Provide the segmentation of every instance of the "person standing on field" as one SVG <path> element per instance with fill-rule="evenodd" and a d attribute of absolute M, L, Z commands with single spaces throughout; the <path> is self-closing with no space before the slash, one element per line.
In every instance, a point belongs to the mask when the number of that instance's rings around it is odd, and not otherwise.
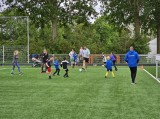
<path fill-rule="evenodd" d="M 74 51 L 73 47 L 71 52 L 70 50 L 69 56 L 70 58 L 70 62 L 73 57 Z M 72 64 L 71 62 L 71 66 L 74 66 Z"/>
<path fill-rule="evenodd" d="M 83 48 L 81 47 L 79 51 L 80 58 L 82 61 L 83 56 L 82 58 L 83 52 Z"/>
<path fill-rule="evenodd" d="M 88 48 L 85 46 L 84 45 L 83 55 L 82 53 L 83 61 L 83 68 L 81 69 L 85 69 L 83 70 L 87 71 L 87 67 L 89 59 L 90 52 Z"/>
<path fill-rule="evenodd" d="M 45 71 L 43 71 L 43 68 L 44 66 L 47 62 L 49 58 L 49 55 L 46 49 L 44 49 L 44 51 L 42 55 L 43 62 L 42 63 L 42 68 L 40 73 L 46 72 L 46 65 L 45 67 Z"/>
<path fill-rule="evenodd" d="M 132 83 L 130 84 L 136 84 L 135 81 L 137 70 L 137 65 L 140 59 L 138 53 L 134 51 L 134 49 L 132 45 L 130 48 L 130 52 L 129 50 L 124 59 L 126 62 L 127 62 L 131 72 Z"/>
<path fill-rule="evenodd" d="M 113 51 L 112 51 L 110 56 L 113 63 L 114 68 L 115 66 L 115 71 L 117 71 L 117 68 L 115 64 L 116 60 L 116 55 L 114 55 Z"/>
<path fill-rule="evenodd" d="M 18 62 L 18 57 L 19 51 L 17 49 L 15 52 L 14 50 L 14 55 L 12 65 L 13 63 L 13 69 L 12 67 L 11 75 L 14 75 L 13 71 L 14 71 L 16 65 L 18 67 L 19 75 L 23 74 L 20 70 L 20 68 Z"/>

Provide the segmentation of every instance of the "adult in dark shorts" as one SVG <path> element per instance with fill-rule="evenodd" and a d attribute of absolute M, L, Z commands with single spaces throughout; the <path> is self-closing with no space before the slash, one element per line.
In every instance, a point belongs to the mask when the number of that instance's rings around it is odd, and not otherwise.
<path fill-rule="evenodd" d="M 40 73 L 46 72 L 46 65 L 45 67 L 45 71 L 43 71 L 44 64 L 46 64 L 46 62 L 47 62 L 49 58 L 49 54 L 47 52 L 45 48 L 44 51 L 41 57 L 42 57 L 43 60 L 42 65 L 42 69 Z"/>
<path fill-rule="evenodd" d="M 87 71 L 87 67 L 89 59 L 90 52 L 88 48 L 85 46 L 84 45 L 83 55 L 82 53 L 83 59 L 83 68 L 81 69 L 85 69 L 83 70 Z"/>
<path fill-rule="evenodd" d="M 136 84 L 135 81 L 137 70 L 137 65 L 140 59 L 138 53 L 134 51 L 133 45 L 132 47 L 131 45 L 130 50 L 126 55 L 124 59 L 128 64 L 129 67 L 131 72 L 132 83 L 130 84 Z"/>

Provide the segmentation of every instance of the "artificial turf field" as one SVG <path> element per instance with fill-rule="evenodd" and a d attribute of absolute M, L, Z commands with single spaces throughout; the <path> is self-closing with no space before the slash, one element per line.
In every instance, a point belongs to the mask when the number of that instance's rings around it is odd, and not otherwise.
<path fill-rule="evenodd" d="M 136 81 L 137 85 L 131 85 L 130 71 L 128 67 L 119 67 L 117 72 L 113 70 L 116 78 L 114 80 L 110 72 L 107 79 L 104 78 L 106 71 L 104 67 L 88 67 L 87 72 L 79 72 L 77 66 L 74 70 L 69 67 L 69 78 L 63 78 L 64 72 L 61 68 L 60 75 L 62 76 L 57 76 L 57 75 L 50 80 L 48 78 L 48 74 L 39 74 L 41 68 L 21 67 L 21 71 L 25 74 L 19 76 L 17 67 L 14 71 L 15 75 L 10 75 L 11 69 L 13 67 L 0 67 L 0 118 L 3 119 L 160 119 L 160 83 L 159 83 L 143 70 L 138 67 L 138 69 Z M 152 67 L 145 67 L 152 71 L 155 69 Z M 55 71 L 54 67 L 52 67 L 52 71 Z"/>

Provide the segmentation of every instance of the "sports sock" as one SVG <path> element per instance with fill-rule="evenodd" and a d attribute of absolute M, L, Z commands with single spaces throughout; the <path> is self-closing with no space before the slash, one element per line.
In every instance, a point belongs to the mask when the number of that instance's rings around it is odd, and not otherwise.
<path fill-rule="evenodd" d="M 108 72 L 106 72 L 106 77 L 108 74 Z"/>
<path fill-rule="evenodd" d="M 113 72 L 111 72 L 113 77 L 115 77 Z"/>
<path fill-rule="evenodd" d="M 51 76 L 49 76 L 49 79 L 51 79 Z"/>

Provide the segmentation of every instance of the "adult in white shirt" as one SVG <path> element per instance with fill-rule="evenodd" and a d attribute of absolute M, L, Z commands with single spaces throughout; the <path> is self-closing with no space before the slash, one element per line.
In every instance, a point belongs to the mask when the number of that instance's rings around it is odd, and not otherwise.
<path fill-rule="evenodd" d="M 84 45 L 83 55 L 82 53 L 83 59 L 83 68 L 81 69 L 85 69 L 83 70 L 87 71 L 87 67 L 89 59 L 90 52 L 88 48 L 85 46 Z"/>
<path fill-rule="evenodd" d="M 70 62 L 71 61 L 71 57 L 72 58 L 74 53 L 74 49 L 72 47 L 72 52 L 71 50 L 69 54 L 70 58 Z"/>

